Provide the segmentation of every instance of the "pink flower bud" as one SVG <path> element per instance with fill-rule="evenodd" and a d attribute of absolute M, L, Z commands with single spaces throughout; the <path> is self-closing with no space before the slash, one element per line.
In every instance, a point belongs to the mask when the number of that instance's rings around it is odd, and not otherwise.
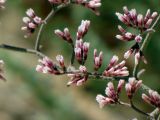
<path fill-rule="evenodd" d="M 139 43 L 142 41 L 142 37 L 139 35 L 138 35 L 135 37 L 135 41 Z"/>
<path fill-rule="evenodd" d="M 88 20 L 83 20 L 82 19 L 81 24 L 78 28 L 77 36 L 77 40 L 82 39 L 86 33 L 87 33 L 90 25 L 90 21 Z"/>
<path fill-rule="evenodd" d="M 124 58 L 127 59 L 131 56 L 132 52 L 133 54 L 133 49 L 128 50 L 126 53 L 125 51 Z"/>
<path fill-rule="evenodd" d="M 126 5 L 125 7 L 124 5 L 123 10 L 125 14 L 129 14 L 129 11 Z"/>
<path fill-rule="evenodd" d="M 35 13 L 33 9 L 31 8 L 27 10 L 26 13 L 29 17 L 34 18 L 35 17 Z"/>
<path fill-rule="evenodd" d="M 76 58 L 80 63 L 82 59 L 82 52 L 80 48 L 75 48 L 74 52 L 75 50 L 75 54 Z"/>
<path fill-rule="evenodd" d="M 87 68 L 86 67 L 81 65 L 79 68 L 79 69 L 82 73 L 86 73 L 87 72 Z"/>
<path fill-rule="evenodd" d="M 117 91 L 117 93 L 120 93 L 122 89 L 123 85 L 124 87 L 125 81 L 124 80 L 120 80 L 118 84 Z"/>
<path fill-rule="evenodd" d="M 126 31 L 123 27 L 122 29 L 122 26 L 118 25 L 118 28 L 121 33 L 124 34 L 126 33 Z"/>
<path fill-rule="evenodd" d="M 26 25 L 27 24 L 32 21 L 29 19 L 31 18 L 25 17 L 23 17 L 23 21 Z"/>
<path fill-rule="evenodd" d="M 66 67 L 65 66 L 64 63 L 64 59 L 62 55 L 58 55 L 57 54 L 56 59 L 59 63 L 62 68 Z"/>
<path fill-rule="evenodd" d="M 148 19 L 148 20 L 145 25 L 145 28 L 149 28 L 152 23 L 153 19 Z"/>
<path fill-rule="evenodd" d="M 115 103 L 114 102 L 113 100 L 107 97 L 105 97 L 99 94 L 98 96 L 97 94 L 96 100 L 99 104 L 99 107 L 102 108 L 106 105 L 111 104 Z"/>
<path fill-rule="evenodd" d="M 152 19 L 155 19 L 157 17 L 158 13 L 157 12 L 153 12 L 151 16 Z"/>
<path fill-rule="evenodd" d="M 141 57 L 140 54 L 140 52 L 136 52 L 135 57 L 135 63 L 137 66 L 139 62 Z"/>
<path fill-rule="evenodd" d="M 138 14 L 137 18 L 138 26 L 138 27 L 142 27 L 143 21 L 143 15 L 142 14 Z"/>

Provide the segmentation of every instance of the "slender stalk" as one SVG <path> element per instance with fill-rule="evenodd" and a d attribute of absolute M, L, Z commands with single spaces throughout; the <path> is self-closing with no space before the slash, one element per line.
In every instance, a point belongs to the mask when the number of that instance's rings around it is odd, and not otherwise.
<path fill-rule="evenodd" d="M 25 48 L 13 46 L 4 44 L 1 44 L 0 47 L 1 48 L 13 51 L 21 52 L 26 53 L 35 54 L 40 57 L 42 58 L 46 56 L 47 55 L 45 55 L 41 52 L 37 51 L 33 49 Z"/>
<path fill-rule="evenodd" d="M 150 115 L 150 114 L 144 112 L 138 108 L 134 105 L 132 100 L 130 100 L 131 107 L 136 111 L 146 116 L 152 117 Z"/>
<path fill-rule="evenodd" d="M 45 23 L 46 25 L 50 18 L 52 18 L 55 14 L 56 12 L 60 10 L 60 9 L 65 7 L 69 5 L 71 3 L 66 3 L 68 4 L 62 4 L 56 7 L 55 10 L 53 7 L 51 11 L 44 20 L 44 22 L 42 23 L 38 32 L 35 44 L 35 50 L 40 51 L 39 49 L 40 43 L 40 38 L 43 31 L 43 29 L 45 25 Z"/>
<path fill-rule="evenodd" d="M 118 103 L 121 105 L 127 106 L 127 107 L 131 108 L 137 112 L 144 115 L 148 117 L 149 116 L 150 118 L 150 115 L 149 114 L 144 112 L 135 106 L 131 100 L 129 105 L 129 103 L 124 103 L 126 102 L 119 101 Z"/>
<path fill-rule="evenodd" d="M 148 33 L 147 34 L 140 48 L 141 51 L 143 51 L 146 45 L 150 39 L 149 38 L 151 34 L 150 32 Z M 135 65 L 137 64 L 135 64 L 133 71 L 133 76 L 137 78 L 137 70 L 140 64 Z M 154 29 L 154 28 L 157 24 L 160 18 L 160 15 L 159 15 L 154 23 L 150 29 Z"/>

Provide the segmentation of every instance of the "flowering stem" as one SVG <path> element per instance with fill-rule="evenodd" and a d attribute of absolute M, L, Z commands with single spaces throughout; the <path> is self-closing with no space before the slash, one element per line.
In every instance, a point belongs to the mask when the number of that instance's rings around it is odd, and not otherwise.
<path fill-rule="evenodd" d="M 152 34 L 149 32 L 148 32 L 140 48 L 141 51 L 143 51 L 145 47 L 149 40 L 149 36 Z M 133 76 L 137 78 L 137 70 L 139 66 L 139 64 L 135 64 L 133 71 Z M 159 15 L 154 23 L 150 29 L 152 30 L 156 25 L 158 22 L 160 18 L 160 15 Z"/>
<path fill-rule="evenodd" d="M 60 9 L 65 7 L 69 5 L 69 3 L 65 4 L 62 4 L 56 7 L 57 8 L 52 8 L 51 12 L 50 12 L 46 18 L 45 18 L 43 23 L 42 23 L 38 32 L 35 44 L 35 50 L 39 51 L 40 42 L 40 38 L 43 31 L 43 29 L 45 25 L 46 23 L 47 25 L 48 20 L 53 16 L 54 16 L 56 12 L 60 10 Z"/>

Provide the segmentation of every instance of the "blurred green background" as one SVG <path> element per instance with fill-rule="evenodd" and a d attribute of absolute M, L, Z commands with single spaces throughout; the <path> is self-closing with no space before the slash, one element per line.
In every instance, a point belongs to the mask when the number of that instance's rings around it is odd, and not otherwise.
<path fill-rule="evenodd" d="M 66 85 L 68 78 L 65 76 L 58 77 L 49 75 L 44 75 L 35 71 L 35 67 L 37 64 L 38 57 L 34 55 L 14 52 L 0 49 L 0 59 L 5 60 L 5 77 L 7 78 L 7 82 L 0 82 L 0 120 L 128 120 L 136 117 L 140 120 L 144 120 L 147 118 L 132 110 L 123 106 L 108 106 L 103 109 L 100 109 L 95 99 L 96 95 L 100 93 L 103 94 L 106 86 L 107 81 L 92 80 L 88 81 L 83 87 L 67 87 Z M 77 29 L 82 19 L 86 19 L 91 20 L 91 25 L 90 30 L 84 40 L 91 42 L 91 47 L 88 60 L 86 65 L 91 71 L 93 68 L 93 63 L 92 52 L 95 47 L 98 51 L 102 50 L 104 53 L 104 62 L 102 70 L 103 70 L 111 57 L 115 54 L 119 56 L 122 61 L 124 52 L 134 43 L 126 43 L 118 40 L 114 37 L 118 33 L 117 26 L 120 23 L 115 15 L 116 10 L 117 11 L 121 12 L 124 5 L 127 5 L 129 9 L 136 8 L 141 13 L 145 13 L 149 7 L 152 11 L 160 11 L 160 0 L 102 0 L 102 6 L 100 9 L 101 15 L 97 16 L 91 12 L 91 11 L 80 6 L 72 5 L 59 11 L 51 21 L 47 25 L 42 35 L 42 40 L 41 44 L 43 45 L 42 51 L 54 60 L 57 54 L 62 54 L 65 58 L 66 64 L 69 64 L 69 60 L 71 53 L 71 49 L 68 44 L 53 34 L 54 30 L 58 28 L 61 29 L 68 27 L 73 34 L 71 35 L 75 37 Z M 24 39 L 24 34 L 21 30 L 21 26 L 23 25 L 22 18 L 25 14 L 26 9 L 33 8 L 37 14 L 43 18 L 48 14 L 51 8 L 47 0 L 8 0 L 6 4 L 6 9 L 0 11 L 0 43 L 9 44 L 22 47 L 33 48 L 36 36 L 36 33 L 28 39 Z M 146 69 L 145 73 L 142 77 L 144 83 L 154 89 L 160 92 L 160 86 L 159 82 L 160 72 L 160 39 L 159 41 L 160 34 L 159 23 L 156 28 L 157 32 L 152 37 L 148 46 L 145 50 L 145 55 L 148 61 L 147 65 L 142 64 L 141 67 Z M 151 112 L 154 108 L 141 101 L 140 92 L 134 98 L 135 104 L 141 109 L 147 112 Z M 130 71 L 132 71 L 134 62 L 132 58 L 127 61 Z M 126 95 L 124 91 L 120 98 L 127 102 Z"/>

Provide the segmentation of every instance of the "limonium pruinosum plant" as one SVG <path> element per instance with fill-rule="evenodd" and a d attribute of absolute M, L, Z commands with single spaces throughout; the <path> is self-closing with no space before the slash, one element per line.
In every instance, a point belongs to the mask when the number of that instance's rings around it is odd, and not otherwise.
<path fill-rule="evenodd" d="M 64 56 L 58 53 L 54 61 L 48 56 L 44 54 L 40 48 L 41 42 L 40 38 L 45 26 L 54 15 L 59 10 L 70 5 L 71 4 L 76 5 L 80 5 L 88 9 L 93 11 L 96 15 L 100 15 L 99 8 L 101 5 L 102 7 L 101 0 L 48 0 L 48 3 L 51 4 L 52 8 L 51 12 L 43 19 L 35 13 L 35 11 L 31 8 L 26 11 L 27 17 L 23 17 L 24 26 L 22 28 L 26 33 L 25 37 L 28 37 L 33 34 L 36 29 L 38 31 L 34 46 L 34 48 L 32 49 L 20 47 L 4 44 L 0 44 L 0 48 L 21 52 L 34 54 L 39 57 L 38 62 L 35 69 L 38 72 L 45 74 L 55 75 L 57 76 L 64 75 L 68 76 L 69 80 L 66 84 L 68 86 L 74 85 L 75 86 L 81 86 L 87 84 L 90 80 L 95 79 L 102 80 L 108 80 L 107 86 L 105 90 L 105 95 L 99 94 L 96 96 L 96 100 L 101 108 L 105 107 L 111 104 L 117 104 L 129 107 L 137 112 L 146 116 L 146 120 L 148 118 L 154 120 L 159 116 L 160 118 L 160 96 L 158 92 L 153 90 L 144 84 L 143 80 L 139 79 L 142 72 L 137 69 L 141 61 L 147 65 L 147 61 L 144 54 L 144 48 L 149 37 L 151 33 L 157 31 L 154 28 L 160 19 L 160 15 L 156 12 L 152 12 L 149 8 L 145 15 L 139 14 L 135 8 L 130 10 L 125 6 L 123 9 L 123 13 L 116 12 L 116 15 L 123 25 L 118 25 L 118 29 L 120 33 L 116 35 L 116 38 L 124 42 L 128 42 L 133 41 L 133 45 L 125 52 L 123 58 L 126 59 L 119 62 L 119 58 L 117 55 L 113 55 L 107 63 L 103 63 L 106 53 L 96 48 L 93 50 L 89 49 L 94 46 L 84 38 L 87 34 L 91 25 L 92 21 L 88 20 L 82 20 L 75 33 L 75 37 L 71 35 L 69 28 L 65 27 L 62 30 L 58 29 L 54 30 L 53 35 L 56 35 L 61 38 L 64 42 L 70 46 L 72 50 L 70 56 L 70 63 L 66 63 L 68 58 L 64 58 Z M 137 93 L 141 88 L 141 95 L 143 100 L 150 105 L 154 106 L 156 110 L 147 112 L 140 109 L 135 105 L 133 99 Z M 134 57 L 134 67 L 129 72 L 128 68 L 126 64 L 127 60 L 132 54 Z M 3 60 L 0 60 L 0 80 L 6 80 L 3 76 Z M 90 60 L 92 65 L 92 70 L 85 64 L 88 59 L 88 54 L 92 55 L 92 60 Z M 124 102 L 120 94 L 124 87 L 128 102 Z M 4 8 L 4 4 L 7 0 L 0 0 L 0 8 Z M 129 31 L 128 28 L 136 29 L 134 30 L 138 31 L 134 33 Z M 119 83 L 115 88 L 115 82 Z"/>

